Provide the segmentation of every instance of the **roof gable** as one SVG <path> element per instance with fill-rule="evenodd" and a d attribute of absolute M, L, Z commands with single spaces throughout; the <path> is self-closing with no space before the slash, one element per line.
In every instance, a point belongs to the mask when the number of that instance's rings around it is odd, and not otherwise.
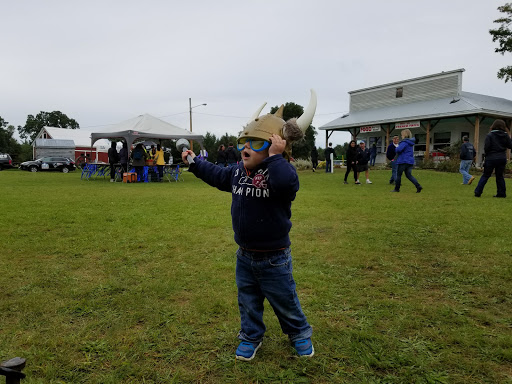
<path fill-rule="evenodd" d="M 371 109 L 392 106 L 402 105 L 422 101 L 453 97 L 459 96 L 462 88 L 462 73 L 465 69 L 460 69 L 452 71 L 446 72 L 401 81 L 358 90 L 349 92 L 350 96 L 350 113 Z"/>
<path fill-rule="evenodd" d="M 40 139 L 70 140 L 73 140 L 76 147 L 91 147 L 91 131 L 84 130 L 78 129 L 70 129 L 54 127 L 50 127 L 45 126 L 41 130 L 36 137 L 35 140 Z M 92 147 L 97 148 L 110 147 L 110 143 L 106 140 L 102 140 L 95 143 Z"/>

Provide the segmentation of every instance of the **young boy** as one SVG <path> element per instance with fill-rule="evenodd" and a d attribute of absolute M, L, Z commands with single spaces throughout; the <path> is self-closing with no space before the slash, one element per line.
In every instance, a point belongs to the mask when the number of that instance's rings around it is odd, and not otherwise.
<path fill-rule="evenodd" d="M 291 146 L 284 137 L 292 140 L 297 136 L 287 135 L 286 128 L 290 122 L 284 122 L 282 115 L 283 105 L 276 113 L 257 118 L 247 125 L 238 140 L 238 147 L 243 161 L 235 167 L 222 168 L 198 159 L 191 150 L 182 153 L 183 161 L 187 163 L 187 154 L 194 158 L 188 169 L 197 177 L 220 190 L 232 193 L 232 224 L 236 242 L 239 246 L 237 253 L 236 278 L 241 325 L 238 337 L 241 341 L 236 351 L 236 359 L 248 361 L 253 359 L 262 342 L 266 328 L 263 321 L 264 299 L 268 300 L 279 320 L 282 330 L 289 338 L 299 356 L 313 357 L 314 350 L 311 340 L 312 330 L 302 310 L 297 296 L 295 283 L 292 274 L 292 265 L 289 234 L 291 226 L 291 204 L 299 188 L 298 176 L 294 168 L 282 155 L 289 156 Z M 312 114 L 310 108 L 296 121 L 291 122 L 303 132 L 311 122 L 316 106 L 316 95 L 312 92 L 315 103 Z"/>

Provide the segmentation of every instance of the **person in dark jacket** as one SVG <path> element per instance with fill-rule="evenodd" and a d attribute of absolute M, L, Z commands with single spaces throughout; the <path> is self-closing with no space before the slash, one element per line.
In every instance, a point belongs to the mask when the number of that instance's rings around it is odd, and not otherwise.
<path fill-rule="evenodd" d="M 366 147 L 365 141 L 361 141 L 359 146 L 357 149 L 358 171 L 356 184 L 361 184 L 359 181 L 359 174 L 364 171 L 365 173 L 366 179 L 366 183 L 368 184 L 372 184 L 372 183 L 369 179 L 369 169 L 368 164 L 370 157 L 370 152 Z"/>
<path fill-rule="evenodd" d="M 377 147 L 375 143 L 373 143 L 370 149 L 370 166 L 374 166 L 377 154 Z"/>
<path fill-rule="evenodd" d="M 148 154 L 141 143 L 138 143 L 131 154 L 132 163 L 134 167 L 137 174 L 137 181 L 139 182 L 144 181 L 143 173 L 146 160 L 150 158 Z"/>
<path fill-rule="evenodd" d="M 316 169 L 318 165 L 318 152 L 315 145 L 311 151 L 311 155 L 312 167 L 313 172 L 316 172 Z"/>
<path fill-rule="evenodd" d="M 326 164 L 326 173 L 327 173 L 331 172 L 332 168 L 331 158 L 331 154 L 333 154 L 333 157 L 337 157 L 336 156 L 334 149 L 332 147 L 332 143 L 328 143 L 328 148 L 325 149 L 324 152 Z"/>
<path fill-rule="evenodd" d="M 216 164 L 222 167 L 225 167 L 226 165 L 226 157 L 225 148 L 224 144 L 221 144 L 218 149 L 217 155 L 217 159 Z"/>
<path fill-rule="evenodd" d="M 357 166 L 358 163 L 357 158 L 357 144 L 355 140 L 351 140 L 347 149 L 346 156 L 346 171 L 344 179 L 344 184 L 348 184 L 348 183 L 347 179 L 351 171 L 352 169 L 354 173 L 354 180 L 357 185 L 358 178 L 357 180 L 358 175 Z"/>
<path fill-rule="evenodd" d="M 123 145 L 119 153 L 120 162 L 123 170 L 123 172 L 127 172 L 128 168 L 128 148 L 126 140 L 125 142 L 124 140 Z"/>
<path fill-rule="evenodd" d="M 469 174 L 470 167 L 476 156 L 476 152 L 474 146 L 469 142 L 469 138 L 465 135 L 462 140 L 464 142 L 461 146 L 460 153 L 460 157 L 461 161 L 459 170 L 463 177 L 463 183 L 461 183 L 465 185 L 469 185 L 474 181 L 475 177 Z"/>
<path fill-rule="evenodd" d="M 110 182 L 115 182 L 115 165 L 119 160 L 119 156 L 116 148 L 117 144 L 115 141 L 111 142 L 111 148 L 109 148 L 108 153 L 108 158 L 110 166 Z"/>
<path fill-rule="evenodd" d="M 238 154 L 232 143 L 228 143 L 228 147 L 225 151 L 226 157 L 227 166 L 230 167 L 237 165 L 239 158 Z"/>
<path fill-rule="evenodd" d="M 486 137 L 484 145 L 485 158 L 484 167 L 484 171 L 474 192 L 475 197 L 480 197 L 489 178 L 494 170 L 496 178 L 497 194 L 493 197 L 506 198 L 506 186 L 504 178 L 504 172 L 507 161 L 507 149 L 512 148 L 512 141 L 507 131 L 508 130 L 504 121 L 497 118 L 492 124 L 489 133 Z"/>
<path fill-rule="evenodd" d="M 397 177 L 395 181 L 395 187 L 391 192 L 399 192 L 401 185 L 401 177 L 404 171 L 407 178 L 413 183 L 417 190 L 416 193 L 420 193 L 423 188 L 418 182 L 412 175 L 412 171 L 414 163 L 414 148 L 415 140 L 412 136 L 412 132 L 408 129 L 404 129 L 401 133 L 402 140 L 396 149 Z"/>
<path fill-rule="evenodd" d="M 392 173 L 389 183 L 389 184 L 393 184 L 395 182 L 397 175 L 397 165 L 395 160 L 396 154 L 396 148 L 398 147 L 399 143 L 399 136 L 395 135 L 392 140 L 392 142 L 388 145 L 386 153 L 386 157 L 390 162 Z"/>

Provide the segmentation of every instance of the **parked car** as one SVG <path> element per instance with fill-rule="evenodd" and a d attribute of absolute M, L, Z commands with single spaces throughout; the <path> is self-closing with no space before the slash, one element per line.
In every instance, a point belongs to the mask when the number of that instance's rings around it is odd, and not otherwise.
<path fill-rule="evenodd" d="M 0 154 L 0 171 L 4 169 L 6 169 L 13 168 L 11 156 L 9 154 L 1 153 Z"/>
<path fill-rule="evenodd" d="M 29 161 L 21 163 L 19 168 L 22 170 L 25 170 L 33 172 L 44 171 L 60 171 L 64 173 L 67 173 L 76 169 L 74 161 L 68 158 L 64 157 L 44 157 L 33 161 Z"/>

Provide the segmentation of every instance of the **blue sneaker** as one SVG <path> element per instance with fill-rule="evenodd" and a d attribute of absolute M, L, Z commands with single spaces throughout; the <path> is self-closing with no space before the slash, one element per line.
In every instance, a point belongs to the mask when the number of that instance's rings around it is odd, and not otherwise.
<path fill-rule="evenodd" d="M 300 357 L 312 357 L 314 354 L 314 348 L 313 346 L 310 338 L 299 340 L 294 343 L 295 350 Z"/>
<path fill-rule="evenodd" d="M 242 360 L 244 361 L 248 361 L 252 360 L 255 356 L 257 351 L 260 347 L 262 343 L 261 342 L 257 343 L 254 343 L 242 341 L 239 345 L 236 351 L 236 359 Z"/>

